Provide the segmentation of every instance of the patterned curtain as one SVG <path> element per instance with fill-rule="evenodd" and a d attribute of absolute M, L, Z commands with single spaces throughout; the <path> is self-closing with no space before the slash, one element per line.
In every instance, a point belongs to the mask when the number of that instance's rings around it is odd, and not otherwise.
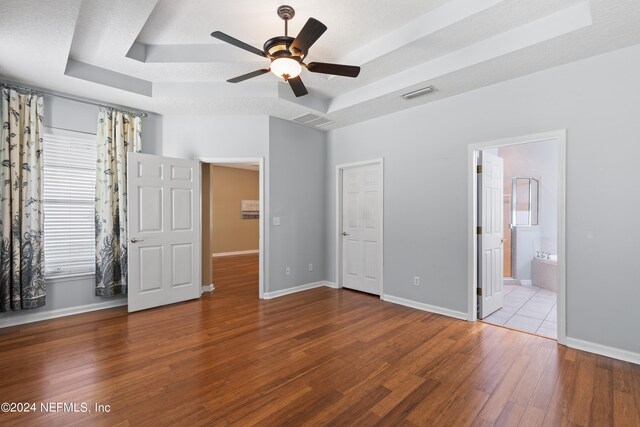
<path fill-rule="evenodd" d="M 0 183 L 1 187 L 0 210 L 0 311 L 16 310 L 36 308 L 45 305 L 45 295 L 43 245 L 42 173 L 43 97 L 35 94 L 24 94 L 3 86 L 2 91 L 2 126 L 0 146 Z"/>
<path fill-rule="evenodd" d="M 102 111 L 99 113 L 98 130 L 95 218 L 96 238 L 96 288 L 95 292 L 97 296 L 110 296 L 127 293 L 127 249 L 128 245 L 127 224 L 127 152 L 141 152 L 141 119 L 119 111 Z"/>

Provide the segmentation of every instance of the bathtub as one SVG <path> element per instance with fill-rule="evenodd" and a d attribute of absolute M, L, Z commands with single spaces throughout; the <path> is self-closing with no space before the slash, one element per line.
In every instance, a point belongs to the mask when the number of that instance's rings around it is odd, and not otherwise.
<path fill-rule="evenodd" d="M 532 262 L 532 284 L 539 287 L 553 292 L 557 292 L 557 255 L 551 255 L 547 260 L 547 258 L 535 257 Z"/>

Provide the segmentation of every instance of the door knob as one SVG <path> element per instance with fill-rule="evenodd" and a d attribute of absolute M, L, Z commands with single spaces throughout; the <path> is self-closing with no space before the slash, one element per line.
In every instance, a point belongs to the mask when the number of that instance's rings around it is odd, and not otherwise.
<path fill-rule="evenodd" d="M 132 243 L 137 243 L 145 241 L 141 239 L 131 238 L 130 241 Z"/>
<path fill-rule="evenodd" d="M 342 232 L 343 237 L 344 236 L 348 236 L 349 234 L 345 232 Z"/>

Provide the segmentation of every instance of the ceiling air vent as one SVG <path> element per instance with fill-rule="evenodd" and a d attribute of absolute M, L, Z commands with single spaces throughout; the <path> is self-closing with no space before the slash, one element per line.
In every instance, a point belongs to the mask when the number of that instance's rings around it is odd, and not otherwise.
<path fill-rule="evenodd" d="M 312 127 L 318 128 L 329 124 L 334 123 L 334 121 L 314 114 L 309 113 L 302 116 L 293 119 L 293 121 Z"/>
<path fill-rule="evenodd" d="M 407 93 L 403 94 L 402 97 L 407 100 L 408 100 L 424 95 L 432 93 L 436 91 L 435 87 L 431 86 L 429 86 Z"/>
<path fill-rule="evenodd" d="M 295 121 L 299 123 L 306 124 L 310 122 L 311 121 L 319 119 L 321 117 L 310 113 L 293 119 Z"/>

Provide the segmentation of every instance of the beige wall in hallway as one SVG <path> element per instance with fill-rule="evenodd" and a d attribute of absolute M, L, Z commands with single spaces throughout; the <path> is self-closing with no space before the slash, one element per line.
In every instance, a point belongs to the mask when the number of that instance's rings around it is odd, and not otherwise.
<path fill-rule="evenodd" d="M 211 206 L 212 218 L 210 230 L 211 234 L 210 253 L 221 253 L 252 250 L 259 250 L 259 219 L 241 219 L 241 200 L 259 200 L 259 171 L 240 169 L 226 166 L 210 165 Z"/>

